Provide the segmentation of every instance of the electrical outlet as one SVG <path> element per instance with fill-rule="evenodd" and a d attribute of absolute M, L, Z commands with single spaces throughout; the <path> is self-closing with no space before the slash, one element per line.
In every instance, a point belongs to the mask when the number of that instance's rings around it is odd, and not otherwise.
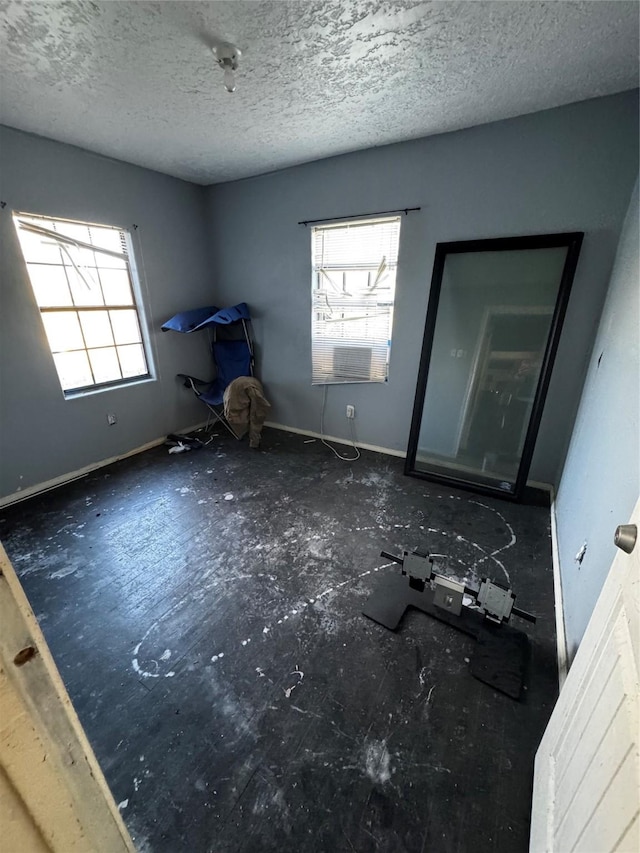
<path fill-rule="evenodd" d="M 112 413 L 108 413 L 107 416 L 107 423 L 110 425 L 115 425 L 117 422 L 117 417 L 116 415 Z"/>
<path fill-rule="evenodd" d="M 346 408 L 346 417 L 350 419 L 356 418 L 355 417 L 355 407 L 352 405 L 347 405 Z"/>

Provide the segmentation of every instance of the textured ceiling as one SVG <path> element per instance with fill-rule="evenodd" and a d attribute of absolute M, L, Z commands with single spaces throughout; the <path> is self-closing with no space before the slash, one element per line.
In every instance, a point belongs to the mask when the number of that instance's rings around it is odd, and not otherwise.
<path fill-rule="evenodd" d="M 236 179 L 340 153 L 466 127 L 638 86 L 638 2 L 418 2 L 395 0 L 344 0 L 337 2 L 298 0 L 207 2 L 23 2 L 0 0 L 2 27 L 0 49 L 0 122 L 202 184 Z M 243 52 L 235 94 L 228 94 L 209 48 L 218 39 L 232 40 Z"/>

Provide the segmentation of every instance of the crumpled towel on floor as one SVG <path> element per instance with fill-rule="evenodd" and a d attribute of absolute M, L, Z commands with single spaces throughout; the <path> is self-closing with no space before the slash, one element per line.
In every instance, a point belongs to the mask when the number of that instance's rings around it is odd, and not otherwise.
<path fill-rule="evenodd" d="M 259 447 L 262 429 L 270 404 L 265 398 L 262 384 L 253 377 L 239 377 L 231 382 L 224 391 L 224 415 L 238 437 L 242 438 L 248 431 L 250 447 L 255 448 Z"/>

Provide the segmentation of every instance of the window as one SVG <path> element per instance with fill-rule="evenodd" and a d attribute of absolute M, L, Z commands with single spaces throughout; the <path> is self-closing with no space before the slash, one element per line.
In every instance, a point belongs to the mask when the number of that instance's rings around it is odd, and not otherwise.
<path fill-rule="evenodd" d="M 135 299 L 134 272 L 130 236 L 121 228 L 42 217 L 18 213 L 14 218 L 24 258 L 63 392 L 69 397 L 78 392 L 120 384 L 149 377 L 149 363 L 141 331 L 140 313 Z"/>
<path fill-rule="evenodd" d="M 312 384 L 367 382 L 387 382 L 400 226 L 400 217 L 386 219 L 353 221 L 346 223 L 314 227 L 312 231 Z"/>

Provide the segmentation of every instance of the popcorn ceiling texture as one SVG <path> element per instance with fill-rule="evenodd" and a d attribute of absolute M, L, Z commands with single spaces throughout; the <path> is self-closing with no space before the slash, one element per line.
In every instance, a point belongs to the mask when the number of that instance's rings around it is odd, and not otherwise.
<path fill-rule="evenodd" d="M 637 87 L 638 16 L 635 2 L 414 2 L 359 0 L 324 2 L 280 0 L 273 2 L 65 2 L 29 3 L 1 0 L 1 123 L 202 184 L 233 180 L 341 153 L 462 128 Z M 210 48 L 217 40 L 230 40 L 243 50 L 235 94 L 227 94 Z"/>

